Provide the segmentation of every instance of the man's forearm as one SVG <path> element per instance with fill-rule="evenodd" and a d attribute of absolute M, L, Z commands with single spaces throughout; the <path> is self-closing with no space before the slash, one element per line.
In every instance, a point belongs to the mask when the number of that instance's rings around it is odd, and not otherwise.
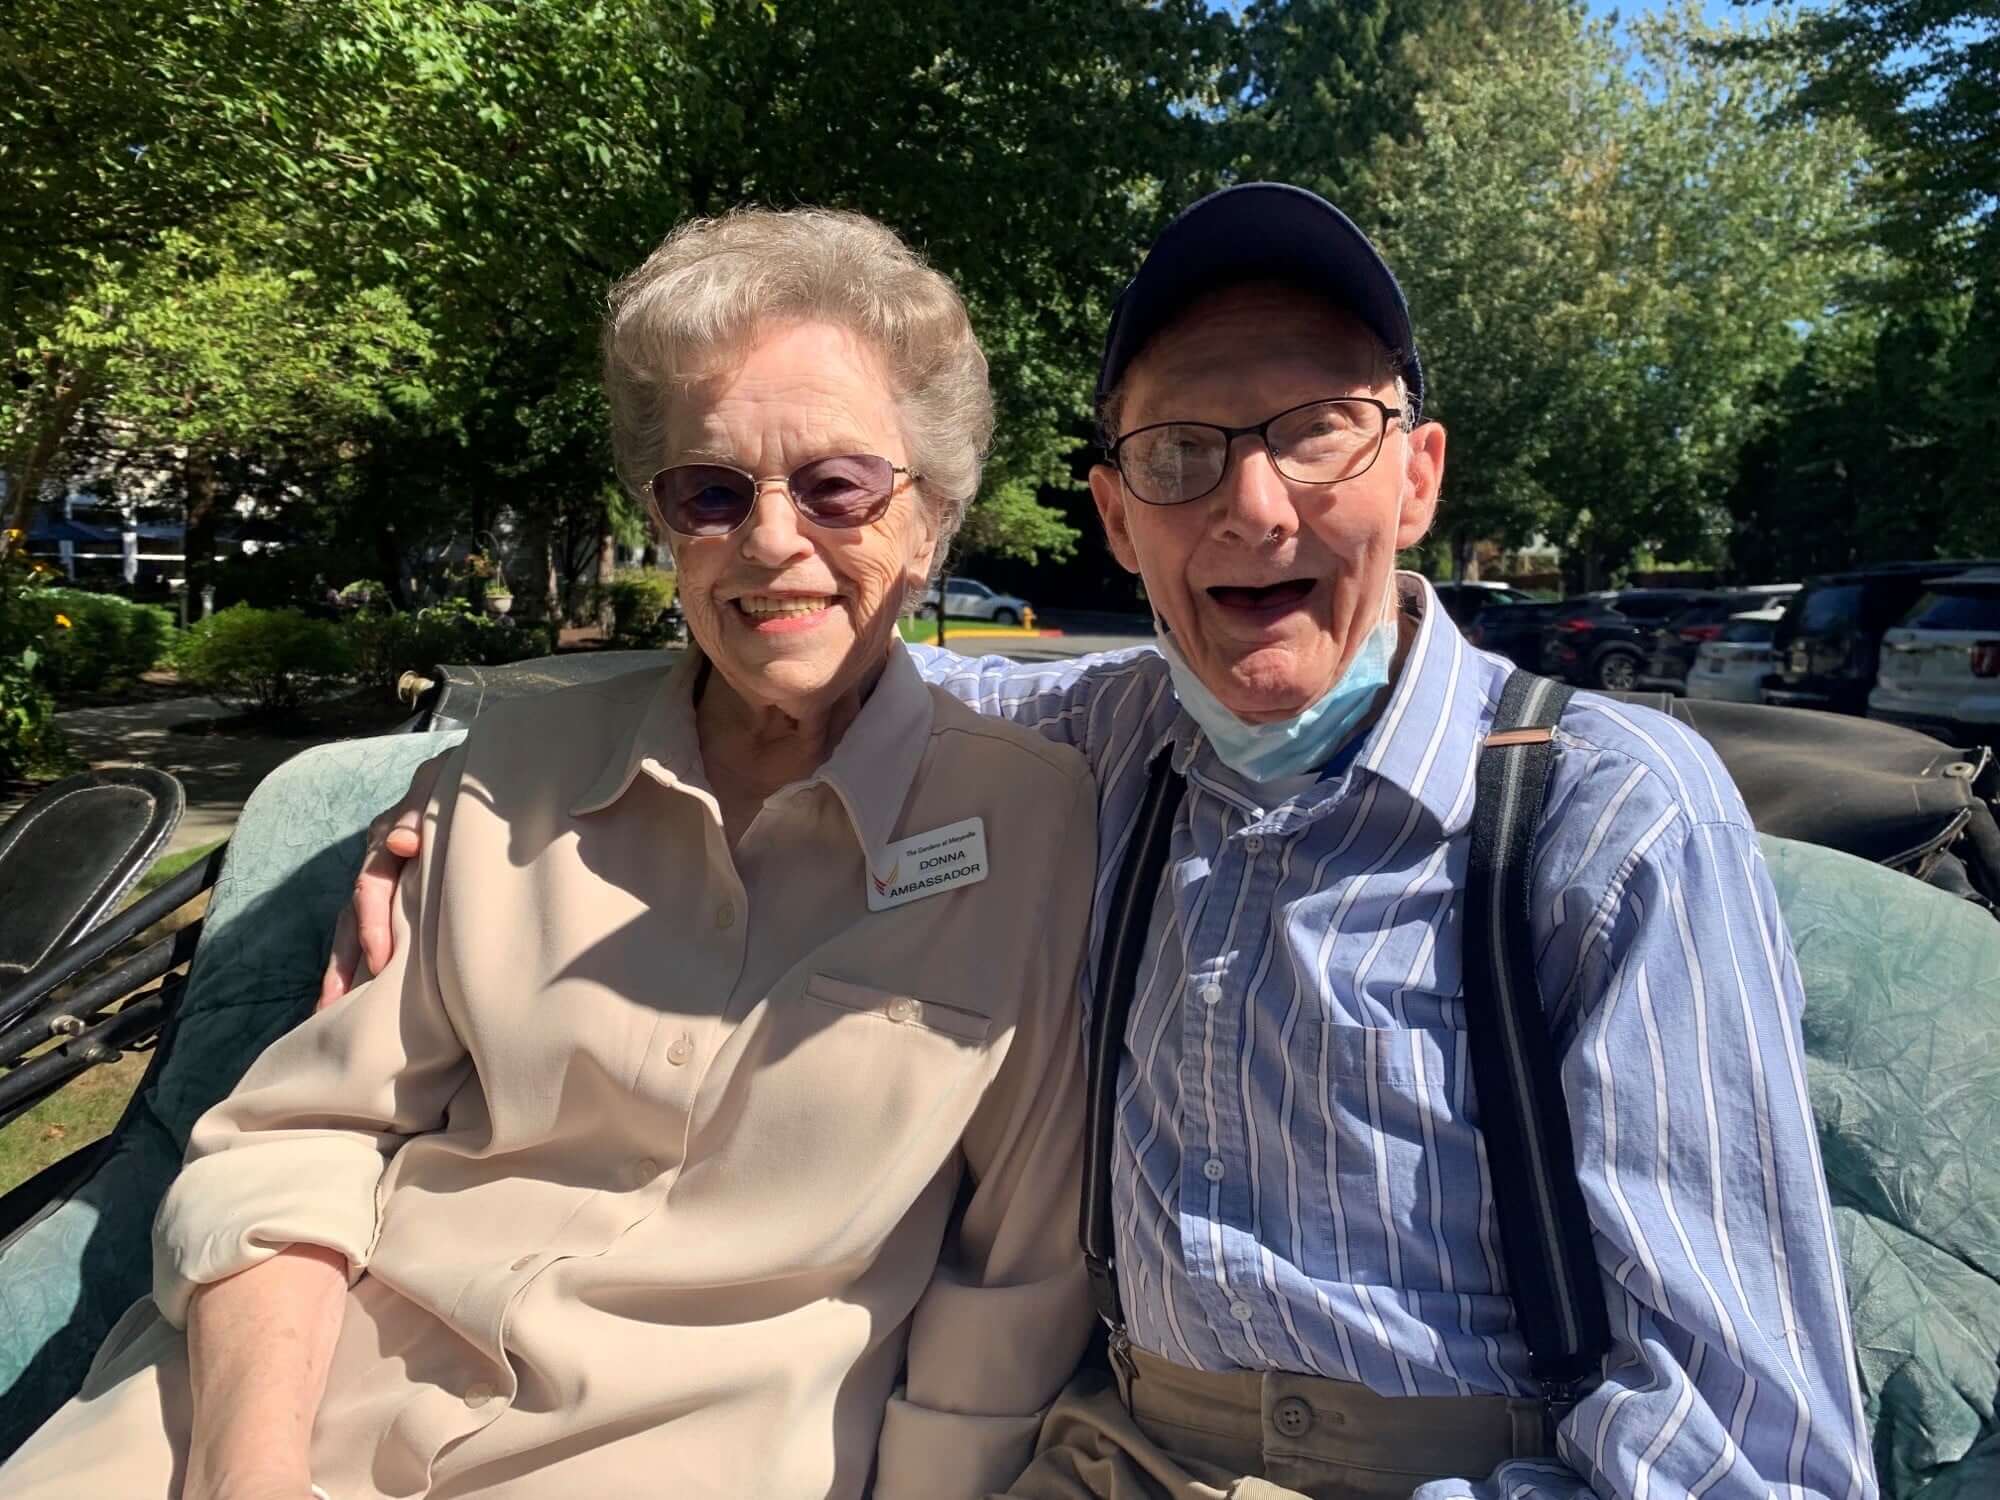
<path fill-rule="evenodd" d="M 187 1328 L 193 1407 L 187 1491 L 189 1497 L 226 1494 L 231 1487 L 255 1481 L 279 1481 L 307 1493 L 311 1435 L 341 1323 L 347 1285 L 347 1262 L 341 1254 L 314 1246 L 292 1246 L 266 1261 L 201 1289 L 192 1299 Z"/>

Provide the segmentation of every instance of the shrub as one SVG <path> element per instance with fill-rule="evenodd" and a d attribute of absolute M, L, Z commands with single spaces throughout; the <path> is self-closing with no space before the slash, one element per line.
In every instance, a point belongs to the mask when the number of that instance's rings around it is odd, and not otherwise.
<path fill-rule="evenodd" d="M 451 599 L 412 613 L 354 616 L 345 627 L 359 675 L 392 695 L 402 674 L 409 671 L 429 672 L 441 663 L 491 665 L 543 655 L 554 649 L 548 631 L 475 612 L 463 600 Z"/>
<path fill-rule="evenodd" d="M 380 580 L 365 578 L 347 584 L 338 591 L 336 601 L 343 610 L 365 614 L 387 614 L 393 607 L 387 590 Z"/>
<path fill-rule="evenodd" d="M 62 739 L 53 722 L 53 701 L 45 688 L 34 677 L 38 653 L 32 645 L 16 649 L 0 647 L 0 780 L 7 780 L 33 772 L 58 768 L 66 757 Z"/>
<path fill-rule="evenodd" d="M 49 601 L 48 566 L 34 562 L 17 550 L 0 554 L 0 779 L 66 768 L 69 757 L 53 721 L 54 705 L 42 674 L 48 641 L 66 628 Z M 21 533 L 11 531 L 4 541 L 19 542 Z"/>
<path fill-rule="evenodd" d="M 184 678 L 225 705 L 239 707 L 258 716 L 279 716 L 294 710 L 310 698 L 321 696 L 353 672 L 355 659 L 348 640 L 336 624 L 308 617 L 296 609 L 263 610 L 238 604 L 191 626 L 173 650 L 174 665 Z"/>
<path fill-rule="evenodd" d="M 616 644 L 629 647 L 656 648 L 669 644 L 670 631 L 666 621 L 666 610 L 675 598 L 676 586 L 673 576 L 653 569 L 637 568 L 619 572 L 604 588 L 604 598 L 612 613 L 612 633 Z"/>
<path fill-rule="evenodd" d="M 39 601 L 71 622 L 46 636 L 41 676 L 56 695 L 94 692 L 131 679 L 157 665 L 168 652 L 174 629 L 174 616 L 162 606 L 135 603 L 117 595 L 70 588 L 51 588 L 40 591 Z"/>

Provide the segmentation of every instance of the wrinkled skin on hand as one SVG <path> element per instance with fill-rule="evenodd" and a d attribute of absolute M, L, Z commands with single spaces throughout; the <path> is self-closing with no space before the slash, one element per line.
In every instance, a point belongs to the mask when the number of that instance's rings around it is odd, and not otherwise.
<path fill-rule="evenodd" d="M 340 915 L 317 1003 L 322 1009 L 341 999 L 356 985 L 385 968 L 393 952 L 392 913 L 396 887 L 404 865 L 422 850 L 421 817 L 431 798 L 444 758 L 443 753 L 418 765 L 403 800 L 378 815 L 369 825 L 367 849 L 349 904 Z"/>

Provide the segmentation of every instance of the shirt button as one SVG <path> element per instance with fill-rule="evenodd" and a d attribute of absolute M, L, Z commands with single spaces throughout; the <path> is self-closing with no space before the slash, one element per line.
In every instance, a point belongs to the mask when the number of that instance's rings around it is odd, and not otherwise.
<path fill-rule="evenodd" d="M 480 1381 L 466 1388 L 463 1399 L 467 1407 L 475 1409 L 482 1407 L 494 1399 L 497 1393 L 492 1385 Z"/>
<path fill-rule="evenodd" d="M 1248 1322 L 1253 1318 L 1253 1310 L 1250 1304 L 1245 1301 L 1238 1300 L 1231 1303 L 1229 1309 L 1231 1316 L 1239 1321 Z"/>
<path fill-rule="evenodd" d="M 525 1270 L 535 1263 L 536 1257 L 531 1254 L 520 1257 L 511 1264 L 510 1270 L 517 1272 Z"/>
<path fill-rule="evenodd" d="M 659 1174 L 659 1164 L 655 1159 L 648 1157 L 633 1162 L 627 1169 L 627 1179 L 630 1186 L 636 1189 L 649 1185 Z"/>
<path fill-rule="evenodd" d="M 1309 1430 L 1314 1422 L 1311 1407 L 1302 1399 L 1295 1397 L 1286 1397 L 1273 1404 L 1272 1413 L 1273 1424 L 1280 1434 L 1288 1438 L 1300 1438 Z"/>
<path fill-rule="evenodd" d="M 1202 1170 L 1204 1177 L 1211 1182 L 1220 1182 L 1225 1174 L 1225 1166 L 1221 1159 L 1216 1157 L 1211 1157 L 1203 1163 Z"/>
<path fill-rule="evenodd" d="M 1219 1003 L 1222 998 L 1222 988 L 1212 982 L 1201 986 L 1197 991 L 1197 998 L 1205 1005 L 1213 1006 Z"/>
<path fill-rule="evenodd" d="M 666 1055 L 669 1062 L 676 1067 L 684 1065 L 691 1059 L 694 1049 L 690 1038 L 684 1035 L 675 1039 L 668 1049 Z"/>
<path fill-rule="evenodd" d="M 720 930 L 727 930 L 733 927 L 736 917 L 733 907 L 725 904 L 717 909 L 714 918 L 715 927 Z"/>
<path fill-rule="evenodd" d="M 916 1021 L 922 1012 L 920 1002 L 908 997 L 898 997 L 890 1002 L 887 1008 L 887 1014 L 891 1020 L 901 1023 L 910 1023 Z"/>
<path fill-rule="evenodd" d="M 1263 844 L 1263 839 L 1255 834 L 1245 838 L 1244 846 L 1247 854 L 1254 856 L 1262 852 Z"/>

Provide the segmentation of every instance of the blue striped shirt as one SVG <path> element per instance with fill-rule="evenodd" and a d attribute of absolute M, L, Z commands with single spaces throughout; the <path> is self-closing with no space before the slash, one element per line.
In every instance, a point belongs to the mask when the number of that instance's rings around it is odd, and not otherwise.
<path fill-rule="evenodd" d="M 1083 750 L 1100 784 L 1099 905 L 1122 860 L 1151 758 L 1165 747 L 1187 779 L 1121 1060 L 1114 1182 L 1119 1278 L 1134 1343 L 1199 1370 L 1283 1370 L 1358 1381 L 1383 1394 L 1534 1394 L 1506 1286 L 1465 1033 L 1460 934 L 1477 758 L 1510 664 L 1467 646 L 1428 587 L 1403 579 L 1422 622 L 1381 715 L 1344 773 L 1267 796 L 1223 767 L 1175 700 L 1163 662 L 1150 648 L 1043 666 L 917 650 L 924 675 L 982 711 L 1006 716 Z M 1615 1337 L 1602 1382 L 1562 1424 L 1559 1456 L 1423 1486 L 1417 1500 L 1813 1496 L 1855 1500 L 1875 1495 L 1834 1235 L 1804 1078 L 1801 980 L 1749 819 L 1730 778 L 1703 741 L 1664 716 L 1579 694 L 1563 717 L 1533 875 L 1533 939 Z"/>

